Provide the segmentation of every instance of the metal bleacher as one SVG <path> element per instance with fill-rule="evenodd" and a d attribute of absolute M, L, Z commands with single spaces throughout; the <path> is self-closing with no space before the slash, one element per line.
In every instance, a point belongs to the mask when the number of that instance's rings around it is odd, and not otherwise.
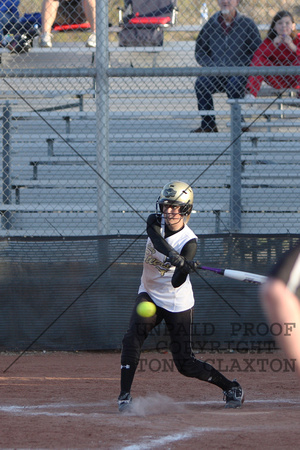
<path fill-rule="evenodd" d="M 229 228 L 231 172 L 230 133 L 223 132 L 214 136 L 200 137 L 189 133 L 189 129 L 165 136 L 161 121 L 156 126 L 163 131 L 135 136 L 134 145 L 124 145 L 124 136 L 119 127 L 117 135 L 111 130 L 110 162 L 110 185 L 115 189 L 110 191 L 110 205 L 112 233 L 120 232 L 120 220 L 126 216 L 127 232 L 139 233 L 144 225 L 135 210 L 145 218 L 152 211 L 163 180 L 181 177 L 191 183 L 194 179 L 195 201 L 193 218 L 194 228 L 210 233 L 226 231 L 226 224 Z M 51 135 L 28 135 L 28 149 L 24 144 L 27 135 L 22 134 L 22 148 L 17 146 L 18 132 L 13 137 L 13 147 L 16 152 L 12 158 L 12 190 L 14 194 L 11 205 L 2 205 L 2 210 L 13 213 L 13 229 L 8 231 L 13 235 L 19 233 L 30 235 L 38 228 L 40 234 L 49 233 L 49 226 L 41 227 L 46 217 L 61 234 L 69 229 L 74 220 L 78 222 L 78 229 L 85 227 L 85 234 L 96 234 L 97 200 L 97 176 L 96 154 L 96 136 L 90 133 L 88 146 L 71 133 L 62 135 L 69 140 L 62 145 L 59 141 L 60 137 Z M 269 143 L 267 132 L 253 144 L 252 139 L 258 136 L 253 131 L 242 136 L 242 232 L 251 232 L 266 223 L 277 231 L 280 220 L 288 220 L 289 229 L 297 227 L 298 213 L 297 201 L 300 188 L 298 181 L 298 169 L 299 159 L 296 146 L 291 146 L 290 156 L 282 159 L 282 147 L 273 138 Z M 144 118 L 143 127 L 156 129 L 152 119 Z M 82 118 L 73 116 L 71 127 L 77 129 Z M 32 140 L 36 144 L 39 156 L 30 151 Z M 73 154 L 72 147 L 78 149 L 83 158 Z M 52 144 L 49 151 L 49 139 L 53 139 Z M 219 156 L 227 146 L 229 150 Z M 284 201 L 289 198 L 289 207 Z"/>
<path fill-rule="evenodd" d="M 155 202 L 163 184 L 171 179 L 181 179 L 193 185 L 195 201 L 192 217 L 193 229 L 198 233 L 217 233 L 237 231 L 244 233 L 268 233 L 298 232 L 299 215 L 298 198 L 300 187 L 298 180 L 300 157 L 297 125 L 299 100 L 288 97 L 277 101 L 253 123 L 273 97 L 263 97 L 254 104 L 240 102 L 241 112 L 250 131 L 239 136 L 240 166 L 239 180 L 232 173 L 232 141 L 231 106 L 221 94 L 218 99 L 220 107 L 215 112 L 220 133 L 198 134 L 189 132 L 199 125 L 200 115 L 197 110 L 192 78 L 182 77 L 175 83 L 169 79 L 142 79 L 110 79 L 109 148 L 109 177 L 103 181 L 109 183 L 110 234 L 139 234 L 143 232 L 148 214 L 155 211 Z M 2 180 L 1 227 L 0 236 L 69 236 L 98 234 L 99 182 L 103 182 L 102 169 L 97 162 L 97 125 L 93 86 L 88 86 L 82 81 L 69 95 L 64 88 L 55 90 L 63 92 L 61 109 L 51 110 L 51 92 L 38 96 L 38 90 L 33 97 L 40 110 L 39 115 L 25 108 L 15 98 L 11 97 L 11 139 L 9 201 L 4 201 L 4 191 L 7 187 Z M 241 220 L 240 229 L 232 228 L 232 187 L 236 181 L 240 183 L 241 197 L 240 210 Z M 89 109 L 83 107 L 90 98 Z M 70 104 L 71 108 L 63 108 L 63 104 Z"/>

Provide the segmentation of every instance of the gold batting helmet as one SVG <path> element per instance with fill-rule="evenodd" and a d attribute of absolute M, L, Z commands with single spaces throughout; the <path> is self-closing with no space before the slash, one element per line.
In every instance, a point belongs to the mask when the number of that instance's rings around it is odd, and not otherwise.
<path fill-rule="evenodd" d="M 162 213 L 163 204 L 164 205 L 180 206 L 180 214 L 184 216 L 188 216 L 191 214 L 193 206 L 193 191 L 191 187 L 187 183 L 179 181 L 174 181 L 169 183 L 164 186 L 157 201 L 156 206 L 157 213 Z"/>

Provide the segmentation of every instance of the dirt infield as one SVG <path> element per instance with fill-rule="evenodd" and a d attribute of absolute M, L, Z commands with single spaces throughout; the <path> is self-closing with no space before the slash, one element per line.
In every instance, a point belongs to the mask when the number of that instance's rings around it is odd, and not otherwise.
<path fill-rule="evenodd" d="M 39 353 L 24 355 L 7 372 L 2 373 L 18 355 L 12 354 L 0 354 L 1 386 L 0 415 L 1 419 L 0 440 L 1 449 L 137 449 L 238 448 L 268 448 L 273 449 L 298 448 L 300 440 L 299 420 L 300 416 L 300 383 L 292 369 L 292 365 L 279 351 L 268 354 L 253 354 L 221 353 L 198 355 L 200 359 L 209 359 L 230 378 L 238 378 L 245 390 L 246 398 L 243 407 L 238 410 L 225 410 L 221 392 L 217 387 L 192 379 L 185 378 L 173 368 L 170 353 L 144 352 L 137 372 L 132 392 L 135 402 L 134 411 L 127 415 L 119 415 L 116 400 L 119 390 L 120 355 L 116 353 L 60 353 Z"/>

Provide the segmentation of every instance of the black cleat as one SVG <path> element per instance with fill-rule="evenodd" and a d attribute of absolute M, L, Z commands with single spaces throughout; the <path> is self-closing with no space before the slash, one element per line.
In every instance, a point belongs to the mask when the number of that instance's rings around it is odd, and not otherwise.
<path fill-rule="evenodd" d="M 125 412 L 129 412 L 131 407 L 132 402 L 132 398 L 130 394 L 131 393 L 123 393 L 125 394 L 120 394 L 120 396 L 118 398 L 118 404 L 119 412 L 123 413 Z"/>
<path fill-rule="evenodd" d="M 235 380 L 233 380 L 236 384 L 237 385 L 225 391 L 223 391 L 224 396 L 223 400 L 227 402 L 226 403 L 225 408 L 239 408 L 241 407 L 243 402 L 244 402 L 244 393 L 242 388 L 239 383 Z"/>

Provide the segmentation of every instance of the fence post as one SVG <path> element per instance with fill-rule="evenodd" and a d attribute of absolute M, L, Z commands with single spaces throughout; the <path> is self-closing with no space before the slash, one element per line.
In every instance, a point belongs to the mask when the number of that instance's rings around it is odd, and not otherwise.
<path fill-rule="evenodd" d="M 7 100 L 3 108 L 3 137 L 2 141 L 3 143 L 2 166 L 2 196 L 3 204 L 11 204 L 11 198 L 12 194 L 11 189 L 11 166 L 10 162 L 11 152 L 11 106 Z M 2 224 L 5 230 L 11 229 L 12 226 L 11 221 L 11 211 L 3 211 L 2 220 Z"/>
<path fill-rule="evenodd" d="M 97 205 L 98 217 L 98 234 L 103 235 L 109 234 L 110 226 L 109 186 L 109 114 L 109 87 L 107 71 L 108 65 L 108 4 L 107 0 L 98 0 L 96 8 L 96 37 L 97 41 L 96 52 L 96 100 L 97 122 L 97 170 L 101 177 L 98 177 L 97 183 L 98 199 Z"/>
<path fill-rule="evenodd" d="M 240 137 L 241 133 L 241 107 L 238 100 L 231 102 L 231 143 L 232 141 L 231 150 L 231 177 L 230 200 L 230 228 L 231 232 L 237 232 L 241 231 L 241 141 Z"/>

